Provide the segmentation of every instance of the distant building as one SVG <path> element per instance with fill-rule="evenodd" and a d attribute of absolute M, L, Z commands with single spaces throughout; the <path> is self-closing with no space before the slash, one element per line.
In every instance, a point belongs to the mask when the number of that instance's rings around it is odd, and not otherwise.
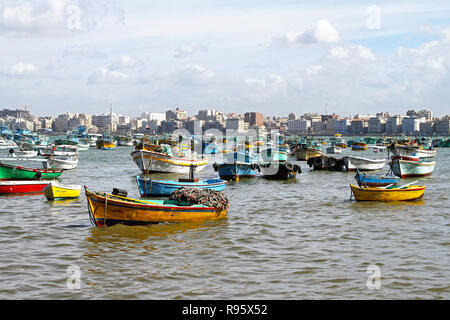
<path fill-rule="evenodd" d="M 248 112 L 244 114 L 244 122 L 246 122 L 250 125 L 263 125 L 264 123 L 264 118 L 263 114 L 256 112 Z"/>
<path fill-rule="evenodd" d="M 405 134 L 410 135 L 414 135 L 420 131 L 420 123 L 425 122 L 426 122 L 425 118 L 418 118 L 411 116 L 412 117 L 404 118 L 402 121 L 402 133 Z"/>
<path fill-rule="evenodd" d="M 230 118 L 226 120 L 226 130 L 233 130 L 237 132 L 244 132 L 245 128 L 244 127 L 244 119 L 240 118 Z"/>
<path fill-rule="evenodd" d="M 348 128 L 349 128 L 351 124 L 351 120 L 349 119 L 334 119 L 333 128 L 334 133 L 345 134 L 349 133 L 348 132 Z"/>
<path fill-rule="evenodd" d="M 385 129 L 386 134 L 397 134 L 401 132 L 402 121 L 403 117 L 396 115 L 397 116 L 392 116 L 387 119 L 386 122 L 386 131 Z"/>
<path fill-rule="evenodd" d="M 426 136 L 430 136 L 434 134 L 435 126 L 434 121 L 427 121 L 420 123 L 420 134 Z"/>
<path fill-rule="evenodd" d="M 368 120 L 368 133 L 371 134 L 377 134 L 384 133 L 386 128 L 386 122 L 383 118 L 379 117 L 373 117 Z"/>
<path fill-rule="evenodd" d="M 166 121 L 175 120 L 183 120 L 187 119 L 187 112 L 177 107 L 176 109 L 172 110 L 166 111 Z"/>
<path fill-rule="evenodd" d="M 450 133 L 450 119 L 447 118 L 447 119 L 436 120 L 435 125 L 435 133 L 439 135 L 449 135 Z"/>
<path fill-rule="evenodd" d="M 288 120 L 296 120 L 297 118 L 296 114 L 292 113 L 291 112 L 288 116 Z"/>
<path fill-rule="evenodd" d="M 288 123 L 288 132 L 292 133 L 296 133 L 307 132 L 311 126 L 311 120 L 297 119 L 295 120 L 288 120 L 287 125 Z"/>
<path fill-rule="evenodd" d="M 363 134 L 367 133 L 368 127 L 368 120 L 367 120 L 359 118 L 357 119 L 352 119 L 351 122 L 350 126 L 350 130 L 352 134 Z"/>

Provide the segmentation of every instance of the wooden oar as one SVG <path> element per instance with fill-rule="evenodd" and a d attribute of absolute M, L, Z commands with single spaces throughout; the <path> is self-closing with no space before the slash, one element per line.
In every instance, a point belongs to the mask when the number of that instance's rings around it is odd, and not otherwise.
<path fill-rule="evenodd" d="M 406 184 L 398 188 L 401 189 L 402 189 L 408 186 L 417 182 L 419 181 L 413 181 L 413 182 Z"/>

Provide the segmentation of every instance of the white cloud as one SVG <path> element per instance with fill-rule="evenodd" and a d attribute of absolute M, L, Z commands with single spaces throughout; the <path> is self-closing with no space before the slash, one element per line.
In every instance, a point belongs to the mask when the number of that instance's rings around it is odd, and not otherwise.
<path fill-rule="evenodd" d="M 215 76 L 215 72 L 200 65 L 196 64 L 191 64 L 180 67 L 175 71 L 173 75 L 175 83 L 179 85 L 185 86 L 198 85 L 204 85 L 210 82 Z"/>
<path fill-rule="evenodd" d="M 68 56 L 83 58 L 105 58 L 107 55 L 103 52 L 100 51 L 96 46 L 92 45 L 70 45 L 72 46 L 67 46 L 64 51 L 63 56 L 70 57 Z"/>
<path fill-rule="evenodd" d="M 104 67 L 99 67 L 94 71 L 88 79 L 88 83 L 92 84 L 97 83 L 111 83 L 109 84 L 117 83 L 121 83 L 127 80 L 128 80 L 129 76 L 126 74 L 116 70 L 111 70 Z"/>
<path fill-rule="evenodd" d="M 65 36 L 92 29 L 96 27 L 100 21 L 105 21 L 111 18 L 117 22 L 122 23 L 124 19 L 123 11 L 109 1 L 103 0 L 90 1 L 82 0 L 29 0 L 25 2 L 21 1 L 11 2 L 11 4 L 0 6 L 0 29 L 5 35 L 12 36 Z"/>
<path fill-rule="evenodd" d="M 336 43 L 342 41 L 338 33 L 331 23 L 328 20 L 322 19 L 316 22 L 312 27 L 304 31 L 300 32 L 288 32 L 282 37 L 277 37 L 273 39 L 273 44 L 289 45 L 293 46 L 313 44 L 322 43 Z"/>
<path fill-rule="evenodd" d="M 354 45 L 346 47 L 340 46 L 335 46 L 331 48 L 326 58 L 341 60 L 346 59 L 360 59 L 368 61 L 375 61 L 376 59 L 371 49 L 360 45 Z"/>
<path fill-rule="evenodd" d="M 142 68 L 145 66 L 145 62 L 142 60 L 136 57 L 128 55 L 121 55 L 117 60 L 112 62 L 109 66 L 110 69 L 120 70 L 123 69 L 127 69 Z"/>
<path fill-rule="evenodd" d="M 20 63 L 13 65 L 9 68 L 9 74 L 14 75 L 21 75 L 34 74 L 38 72 L 38 68 L 35 66 L 31 64 L 25 63 L 20 62 Z"/>
<path fill-rule="evenodd" d="M 193 45 L 187 45 L 176 48 L 174 53 L 174 57 L 177 58 L 185 58 L 199 52 L 207 52 L 208 48 L 205 46 L 200 44 L 197 44 Z"/>

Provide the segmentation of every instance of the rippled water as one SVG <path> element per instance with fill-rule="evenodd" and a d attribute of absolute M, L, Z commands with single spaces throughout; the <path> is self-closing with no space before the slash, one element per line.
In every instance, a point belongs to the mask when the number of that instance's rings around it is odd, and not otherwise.
<path fill-rule="evenodd" d="M 354 173 L 310 171 L 305 162 L 299 162 L 303 171 L 295 181 L 269 181 L 259 177 L 228 184 L 225 192 L 231 203 L 227 219 L 215 222 L 130 226 L 119 225 L 107 228 L 97 228 L 90 225 L 85 196 L 75 200 L 48 202 L 42 195 L 0 197 L 0 299 L 446 299 L 450 298 L 449 224 L 450 149 L 438 149 L 436 167 L 432 176 L 420 179 L 427 188 L 423 200 L 409 203 L 358 203 L 350 200 L 349 183 L 354 181 Z M 86 185 L 93 189 L 109 192 L 115 187 L 127 189 L 129 196 L 139 198 L 135 178 L 139 171 L 129 155 L 132 147 L 120 147 L 112 152 L 93 149 L 80 153 L 80 163 L 75 171 L 62 173 L 62 183 Z M 373 265 L 380 268 L 380 289 L 369 289 L 367 283 L 369 277 L 368 268 Z M 80 289 L 73 288 L 68 270 L 71 265 L 80 269 Z M 200 176 L 217 176 L 210 165 Z M 413 182 L 413 179 L 402 179 L 401 183 Z M 354 154 L 368 155 L 369 151 Z M 168 175 L 155 175 L 167 179 Z"/>

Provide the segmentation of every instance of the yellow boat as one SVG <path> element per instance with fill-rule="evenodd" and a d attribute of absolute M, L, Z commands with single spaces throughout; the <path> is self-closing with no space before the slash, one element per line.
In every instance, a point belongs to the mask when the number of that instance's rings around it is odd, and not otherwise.
<path fill-rule="evenodd" d="M 372 187 L 360 187 L 350 184 L 351 189 L 352 193 L 357 201 L 380 201 L 384 202 L 399 201 L 410 201 L 418 199 L 423 197 L 425 190 L 426 186 L 420 186 L 408 184 L 403 186 Z"/>
<path fill-rule="evenodd" d="M 169 222 L 185 222 L 209 220 L 218 220 L 226 217 L 227 209 L 210 207 L 199 204 L 192 204 L 175 200 L 139 200 L 128 198 L 123 196 L 91 191 L 85 187 L 85 192 L 87 199 L 90 219 L 93 224 L 98 227 L 104 227 L 114 225 L 120 223 L 128 225 L 139 225 Z"/>
<path fill-rule="evenodd" d="M 79 197 L 81 192 L 81 186 L 79 185 L 64 185 L 54 181 L 52 181 L 43 189 L 45 197 L 49 200 L 62 199 L 70 199 Z"/>

